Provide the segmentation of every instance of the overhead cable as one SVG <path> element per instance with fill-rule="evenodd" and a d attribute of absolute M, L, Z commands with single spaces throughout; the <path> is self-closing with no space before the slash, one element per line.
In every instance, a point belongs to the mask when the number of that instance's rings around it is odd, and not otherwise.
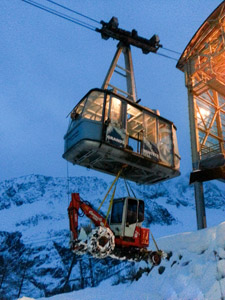
<path fill-rule="evenodd" d="M 81 16 L 90 20 L 99 24 L 100 24 L 100 22 L 92 18 L 78 12 L 74 10 L 60 4 L 54 1 L 50 0 L 45 0 L 51 3 L 67 10 Z"/>
<path fill-rule="evenodd" d="M 81 26 L 85 28 L 96 32 L 96 27 L 90 24 L 75 18 L 46 6 L 39 3 L 35 1 L 31 0 L 20 0 L 35 7 L 64 19 L 71 22 Z M 99 23 L 98 21 L 85 15 L 78 12 L 60 4 L 52 0 L 45 0 L 47 1 L 62 8 L 77 14 L 94 22 Z M 175 61 L 179 61 L 176 58 L 160 53 L 157 52 L 156 54 Z M 164 47 L 161 48 L 163 49 L 180 55 L 181 53 L 178 52 Z"/>
<path fill-rule="evenodd" d="M 162 46 L 161 48 L 165 50 L 176 54 L 181 55 L 181 53 L 170 49 L 166 48 Z"/>
<path fill-rule="evenodd" d="M 154 53 L 156 54 L 164 57 L 175 61 L 176 61 L 177 63 L 178 59 L 176 59 L 167 55 L 157 52 L 158 53 Z"/>
<path fill-rule="evenodd" d="M 65 14 L 50 8 L 34 1 L 30 0 L 20 0 L 27 3 L 40 9 L 48 12 L 52 14 L 67 20 L 81 26 L 93 31 L 95 31 L 95 27 L 92 25 L 74 18 L 69 16 Z"/>

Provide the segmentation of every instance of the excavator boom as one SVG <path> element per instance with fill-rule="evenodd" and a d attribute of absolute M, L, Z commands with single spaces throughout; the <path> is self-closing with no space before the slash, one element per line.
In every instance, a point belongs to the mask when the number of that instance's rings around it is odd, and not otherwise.
<path fill-rule="evenodd" d="M 104 218 L 88 204 L 84 203 L 86 202 L 81 201 L 79 193 L 73 193 L 71 194 L 72 198 L 70 204 L 68 208 L 68 212 L 70 223 L 70 230 L 72 234 L 73 239 L 76 240 L 78 237 L 78 212 L 80 208 L 86 216 L 94 223 L 96 227 L 98 226 L 102 226 L 108 228 L 109 228 L 109 226 L 105 218 Z"/>

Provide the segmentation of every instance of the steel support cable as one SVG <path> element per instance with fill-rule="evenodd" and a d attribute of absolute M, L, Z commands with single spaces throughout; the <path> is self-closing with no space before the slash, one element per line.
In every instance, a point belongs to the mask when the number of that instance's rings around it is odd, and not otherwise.
<path fill-rule="evenodd" d="M 60 17 L 68 21 L 72 22 L 85 28 L 96 32 L 96 27 L 90 24 L 65 14 L 46 6 L 32 0 L 20 0 L 35 7 L 59 17 Z M 45 0 L 47 1 L 62 8 L 79 15 L 90 20 L 99 24 L 100 24 L 100 22 L 92 18 L 78 12 L 74 10 L 55 2 L 56 1 L 49 0 Z M 178 61 L 178 60 L 174 58 L 161 53 L 159 53 L 157 52 L 158 55 L 168 58 L 172 60 Z M 170 49 L 168 48 L 162 47 L 162 49 L 163 49 L 170 52 L 175 53 L 180 55 L 181 53 L 178 52 Z"/>
<path fill-rule="evenodd" d="M 161 48 L 165 50 L 176 54 L 181 55 L 181 53 L 171 49 L 166 48 L 162 46 Z"/>
<path fill-rule="evenodd" d="M 99 24 L 101 24 L 100 22 L 92 18 L 85 15 L 74 10 L 60 4 L 54 1 L 50 0 L 45 0 L 47 1 L 62 8 L 74 13 L 90 20 Z"/>
<path fill-rule="evenodd" d="M 175 61 L 178 62 L 178 59 L 176 59 L 167 55 L 160 53 L 156 52 L 155 54 L 159 55 L 164 57 Z"/>
<path fill-rule="evenodd" d="M 125 186 L 129 197 L 130 197 L 130 193 L 128 187 L 127 182 L 125 178 L 123 178 L 124 180 Z"/>
<path fill-rule="evenodd" d="M 56 10 L 50 8 L 34 1 L 32 0 L 20 0 L 35 7 L 59 17 L 76 24 L 81 26 L 85 28 L 93 31 L 96 32 L 96 28 L 92 25 L 74 18 L 67 15 Z"/>
<path fill-rule="evenodd" d="M 137 198 L 129 182 L 127 182 L 128 185 L 135 199 L 136 198 Z"/>

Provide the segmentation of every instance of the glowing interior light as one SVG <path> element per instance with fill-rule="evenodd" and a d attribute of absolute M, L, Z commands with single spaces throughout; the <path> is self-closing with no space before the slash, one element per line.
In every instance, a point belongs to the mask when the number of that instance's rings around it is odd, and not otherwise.
<path fill-rule="evenodd" d="M 203 108 L 199 108 L 200 114 L 198 111 L 197 116 L 199 118 L 201 118 L 202 116 L 203 119 L 209 116 L 210 115 L 210 111 L 207 110 Z M 201 113 L 201 117 L 200 115 Z"/>
<path fill-rule="evenodd" d="M 113 97 L 112 100 L 113 100 L 112 104 L 113 108 L 115 111 L 119 111 L 121 106 L 121 101 L 118 99 Z"/>
<path fill-rule="evenodd" d="M 111 111 L 110 115 L 111 117 L 111 121 L 119 121 L 121 117 L 121 101 L 118 99 L 113 97 L 112 100 Z"/>

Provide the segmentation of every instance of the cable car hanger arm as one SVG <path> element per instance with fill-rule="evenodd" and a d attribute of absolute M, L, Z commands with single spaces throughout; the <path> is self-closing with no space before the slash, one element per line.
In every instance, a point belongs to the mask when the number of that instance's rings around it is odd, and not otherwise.
<path fill-rule="evenodd" d="M 149 40 L 139 36 L 137 32 L 134 28 L 131 32 L 118 28 L 119 25 L 118 20 L 116 17 L 112 17 L 110 21 L 107 23 L 103 21 L 101 21 L 102 27 L 101 29 L 96 28 L 97 32 L 101 33 L 102 38 L 106 40 L 110 38 L 110 37 L 117 40 L 121 41 L 125 45 L 127 46 L 132 45 L 136 47 L 142 49 L 143 54 L 147 54 L 150 52 L 156 53 L 158 49 L 162 47 L 158 35 L 153 35 Z"/>

